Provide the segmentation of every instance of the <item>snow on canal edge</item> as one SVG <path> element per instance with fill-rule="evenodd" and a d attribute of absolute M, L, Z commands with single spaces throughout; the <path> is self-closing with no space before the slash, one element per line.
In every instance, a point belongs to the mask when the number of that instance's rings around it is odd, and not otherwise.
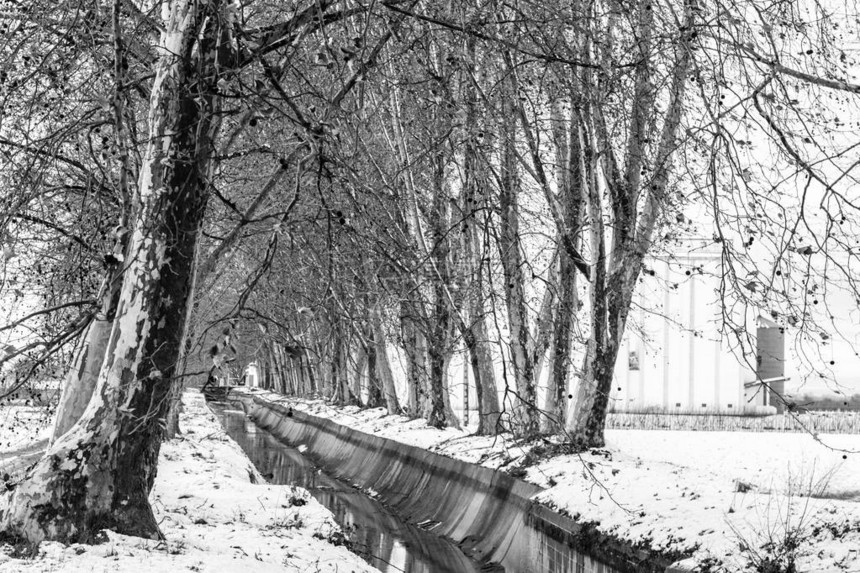
<path fill-rule="evenodd" d="M 184 409 L 181 420 L 182 436 L 162 445 L 157 478 L 150 499 L 166 541 L 158 542 L 108 532 L 109 541 L 95 546 L 42 543 L 35 559 L 15 559 L 0 549 L 0 573 L 57 571 L 86 573 L 109 572 L 181 571 L 262 573 L 292 571 L 368 572 L 376 570 L 342 545 L 343 536 L 331 513 L 302 488 L 267 484 L 236 443 L 228 438 L 216 418 L 207 407 L 201 394 L 191 390 L 183 395 Z"/>
<path fill-rule="evenodd" d="M 251 393 L 359 430 L 465 461 L 503 469 L 548 489 L 536 497 L 541 502 L 628 543 L 667 552 L 692 553 L 693 557 L 680 564 L 688 570 L 698 566 L 704 571 L 754 571 L 756 562 L 766 570 L 766 560 L 787 562 L 790 545 L 797 572 L 860 572 L 860 435 L 820 435 L 823 446 L 808 433 L 700 432 L 640 430 L 608 430 L 606 450 L 537 459 L 525 468 L 526 450 L 509 436 L 477 437 L 460 430 L 428 428 L 424 421 L 386 415 L 384 409 L 335 408 L 319 400 L 289 398 L 256 389 Z"/>

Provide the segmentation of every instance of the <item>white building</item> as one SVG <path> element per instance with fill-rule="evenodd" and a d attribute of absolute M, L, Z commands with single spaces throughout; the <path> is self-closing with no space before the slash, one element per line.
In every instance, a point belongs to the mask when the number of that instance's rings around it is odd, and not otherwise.
<path fill-rule="evenodd" d="M 256 388 L 260 386 L 260 379 L 259 370 L 256 361 L 248 364 L 245 368 L 241 379 L 243 379 L 246 386 Z"/>
<path fill-rule="evenodd" d="M 700 413 L 719 412 L 730 414 L 774 412 L 772 406 L 781 412 L 783 403 L 762 387 L 761 380 L 777 392 L 783 393 L 785 377 L 784 329 L 767 319 L 753 315 L 741 317 L 748 326 L 740 335 L 746 339 L 756 355 L 745 359 L 738 350 L 739 340 L 720 339 L 723 305 L 718 299 L 720 282 L 720 252 L 693 252 L 687 254 L 649 262 L 632 308 L 627 330 L 616 364 L 616 383 L 611 397 L 614 411 L 652 411 Z"/>

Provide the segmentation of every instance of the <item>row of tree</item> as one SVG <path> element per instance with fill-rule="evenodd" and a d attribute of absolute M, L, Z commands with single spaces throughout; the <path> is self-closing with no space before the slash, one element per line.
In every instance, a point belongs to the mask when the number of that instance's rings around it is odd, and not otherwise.
<path fill-rule="evenodd" d="M 47 367 L 73 343 L 51 448 L 13 490 L 0 524 L 7 533 L 33 539 L 91 540 L 102 527 L 151 538 L 160 534 L 148 503 L 161 439 L 175 429 L 177 395 L 185 383 L 232 358 L 258 361 L 266 385 L 288 392 L 404 412 L 440 427 L 457 422 L 450 404 L 448 377 L 453 354 L 462 350 L 476 391 L 479 433 L 563 433 L 574 448 L 601 446 L 615 363 L 647 258 L 695 233 L 711 235 L 723 254 L 724 329 L 741 345 L 740 356 L 755 359 L 746 336 L 744 307 L 753 306 L 820 343 L 834 333 L 811 305 L 828 288 L 855 292 L 851 138 L 850 109 L 860 89 L 848 79 L 854 57 L 840 50 L 840 14 L 820 3 L 706 2 L 422 2 L 418 0 L 281 2 L 205 0 L 96 3 L 68 0 L 9 5 L 3 16 L 1 90 L 3 297 L 16 290 L 42 301 L 44 309 L 13 320 L 7 328 L 41 328 L 32 342 L 5 349 L 0 361 L 19 364 L 18 384 Z M 389 353 L 396 347 L 404 358 L 406 382 L 401 394 Z"/>

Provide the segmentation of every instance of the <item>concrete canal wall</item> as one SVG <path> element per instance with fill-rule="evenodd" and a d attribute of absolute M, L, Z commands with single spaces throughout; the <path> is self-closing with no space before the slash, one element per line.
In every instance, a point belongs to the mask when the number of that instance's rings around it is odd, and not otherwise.
<path fill-rule="evenodd" d="M 666 556 L 635 547 L 599 532 L 591 524 L 581 524 L 530 500 L 542 488 L 498 471 L 433 453 L 426 450 L 369 434 L 250 395 L 239 392 L 231 394 L 231 401 L 239 402 L 255 423 L 290 445 L 306 445 L 307 455 L 330 475 L 373 493 L 378 500 L 394 509 L 406 519 L 456 541 L 474 558 L 502 564 L 507 571 L 521 572 L 564 571 L 595 571 L 651 572 L 678 571 L 670 565 L 678 556 Z"/>

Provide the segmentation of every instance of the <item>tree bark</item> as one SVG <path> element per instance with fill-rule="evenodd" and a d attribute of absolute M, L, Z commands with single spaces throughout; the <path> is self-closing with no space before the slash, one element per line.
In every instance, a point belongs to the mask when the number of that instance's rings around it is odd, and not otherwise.
<path fill-rule="evenodd" d="M 261 379 L 261 387 L 266 390 L 273 390 L 274 386 L 274 365 L 270 343 L 264 339 L 263 344 L 263 354 L 260 363 L 262 364 Z"/>
<path fill-rule="evenodd" d="M 189 290 L 188 301 L 186 305 L 186 315 L 181 340 L 177 371 L 179 375 L 177 380 L 172 389 L 171 403 L 167 419 L 167 427 L 165 433 L 165 439 L 173 439 L 180 432 L 179 423 L 179 417 L 182 407 L 181 396 L 187 384 L 186 378 L 189 355 L 191 351 L 193 339 L 192 334 L 192 316 L 195 310 L 197 295 L 198 274 L 196 269 L 199 261 L 199 236 L 195 250 L 191 283 Z M 209 178 L 213 175 L 210 169 Z"/>
<path fill-rule="evenodd" d="M 443 350 L 438 343 L 430 343 L 428 352 L 430 367 L 429 392 L 426 417 L 428 425 L 440 428 L 446 427 L 450 421 L 447 418 L 445 405 L 446 395 L 446 386 L 444 378 L 446 374 L 445 369 L 446 362 Z"/>
<path fill-rule="evenodd" d="M 362 377 L 367 361 L 367 354 L 364 349 L 364 346 L 359 342 L 357 350 L 358 355 L 355 361 L 355 375 L 352 388 L 352 393 L 356 400 L 356 406 L 362 406 Z"/>
<path fill-rule="evenodd" d="M 500 233 L 499 245 L 505 283 L 505 298 L 508 312 L 509 342 L 517 394 L 512 418 L 514 433 L 524 436 L 533 436 L 539 432 L 539 420 L 534 379 L 534 363 L 530 353 L 528 315 L 526 308 L 519 225 L 518 193 L 520 184 L 517 172 L 516 134 L 513 122 L 503 121 L 501 125 L 501 168 L 499 198 Z M 503 95 L 502 110 L 504 118 L 514 117 L 515 107 L 511 99 L 518 95 L 510 89 Z"/>
<path fill-rule="evenodd" d="M 433 311 L 432 334 L 427 342 L 430 366 L 427 420 L 429 425 L 441 428 L 446 427 L 450 421 L 446 413 L 445 402 L 446 397 L 445 380 L 445 357 L 447 350 L 451 318 L 451 309 L 446 291 L 450 277 L 448 260 L 449 242 L 447 231 L 449 212 L 448 200 L 444 192 L 444 160 L 440 151 L 434 158 L 434 187 L 432 233 L 433 250 L 431 254 L 435 268 L 433 279 Z"/>
<path fill-rule="evenodd" d="M 368 399 L 366 405 L 370 408 L 383 407 L 383 397 L 381 385 L 379 377 L 377 348 L 372 329 L 369 328 L 365 330 L 365 340 L 367 341 L 365 349 L 365 354 L 367 358 L 367 366 L 368 372 L 367 379 Z"/>
<path fill-rule="evenodd" d="M 94 317 L 85 334 L 81 346 L 78 350 L 71 368 L 65 379 L 52 433 L 51 442 L 63 435 L 78 421 L 85 410 L 95 390 L 104 359 L 119 301 L 123 277 L 114 274 L 110 284 L 105 286 L 108 290 L 104 298 L 101 312 Z"/>
<path fill-rule="evenodd" d="M 530 338 L 531 344 L 529 351 L 532 357 L 534 368 L 534 382 L 537 386 L 540 382 L 543 370 L 552 339 L 553 319 L 557 305 L 556 300 L 559 288 L 558 282 L 559 278 L 557 252 L 551 261 L 549 269 L 549 277 L 545 285 L 545 289 L 534 330 Z"/>
<path fill-rule="evenodd" d="M 461 428 L 460 422 L 453 410 L 450 400 L 451 395 L 450 388 L 450 365 L 453 355 L 453 351 L 448 351 L 445 356 L 443 364 L 443 382 L 444 394 L 443 394 L 445 413 L 449 426 L 459 429 Z"/>
<path fill-rule="evenodd" d="M 375 346 L 375 350 L 378 372 L 382 387 L 383 396 L 385 401 L 388 414 L 392 415 L 401 413 L 400 407 L 396 393 L 395 383 L 387 351 L 386 339 L 382 321 L 380 306 L 378 302 L 371 311 L 371 323 L 373 331 L 373 342 Z"/>
<path fill-rule="evenodd" d="M 215 125 L 212 120 L 215 54 L 220 2 L 199 4 L 189 1 L 174 1 L 164 33 L 150 103 L 150 134 L 139 182 L 141 204 L 129 245 L 130 256 L 105 357 L 92 400 L 77 423 L 55 441 L 13 492 L 2 518 L 2 530 L 34 542 L 46 539 L 65 541 L 91 541 L 97 532 L 108 527 L 120 533 L 151 538 L 161 537 L 147 497 L 153 484 L 186 313 L 195 244 L 206 203 L 208 188 L 204 176 L 211 153 Z"/>
<path fill-rule="evenodd" d="M 639 5 L 638 50 L 641 56 L 637 66 L 631 112 L 632 121 L 628 137 L 626 168 L 622 175 L 612 154 L 601 154 L 601 167 L 611 199 L 613 222 L 612 246 L 608 266 L 602 224 L 597 225 L 591 212 L 592 243 L 599 246 L 591 300 L 592 334 L 588 349 L 583 379 L 578 390 L 576 406 L 568 415 L 566 429 L 574 445 L 581 449 L 604 446 L 604 428 L 613 380 L 614 368 L 636 285 L 645 255 L 650 249 L 658 222 L 668 203 L 667 187 L 683 108 L 685 89 L 691 65 L 690 31 L 694 19 L 692 6 L 685 6 L 685 17 L 675 49 L 666 110 L 658 144 L 652 158 L 653 175 L 647 185 L 640 185 L 647 159 L 641 136 L 655 120 L 657 99 L 653 84 L 651 59 L 653 55 L 650 44 L 653 30 L 653 11 L 648 6 Z M 601 106 L 595 106 L 590 113 L 595 119 L 595 132 L 604 147 L 610 138 L 603 127 Z M 589 180 L 589 210 L 598 201 L 596 184 Z M 639 212 L 640 193 L 644 194 L 644 208 Z"/>
<path fill-rule="evenodd" d="M 558 433 L 564 428 L 568 399 L 568 379 L 571 366 L 570 359 L 573 321 L 578 310 L 577 274 L 575 263 L 565 250 L 560 249 L 560 258 L 558 307 L 555 314 L 549 364 L 551 369 L 547 393 L 546 412 L 544 428 L 548 433 Z M 583 176 L 586 170 L 584 164 L 582 134 L 578 113 L 571 111 L 568 130 L 557 103 L 552 110 L 553 131 L 556 147 L 557 181 L 568 234 L 572 237 L 576 249 L 580 251 L 580 229 L 582 225 L 582 204 L 587 198 L 583 195 L 584 185 Z M 578 104 L 577 93 L 570 99 L 574 106 Z"/>
<path fill-rule="evenodd" d="M 276 373 L 275 388 L 277 392 L 286 395 L 290 392 L 289 382 L 288 378 L 289 374 L 286 368 L 281 349 L 281 345 L 278 343 L 272 343 L 272 355 Z"/>
<path fill-rule="evenodd" d="M 347 401 L 346 391 L 347 387 L 342 381 L 343 371 L 342 372 L 343 360 L 343 338 L 339 329 L 336 328 L 332 330 L 332 348 L 329 377 L 330 377 L 329 387 L 331 391 L 330 400 L 337 405 L 345 405 Z"/>
<path fill-rule="evenodd" d="M 414 318 L 405 314 L 401 319 L 401 325 L 404 348 L 406 356 L 407 396 L 407 415 L 413 418 L 421 417 L 426 399 L 426 378 L 427 374 L 426 345 L 423 334 L 415 323 Z M 406 302 L 402 303 L 403 308 L 409 308 L 413 306 Z"/>
<path fill-rule="evenodd" d="M 486 191 L 479 187 L 486 178 L 479 159 L 480 150 L 477 136 L 479 132 L 476 89 L 472 80 L 476 75 L 475 62 L 475 38 L 469 38 L 467 48 L 470 78 L 465 79 L 464 92 L 466 111 L 466 123 L 464 127 L 466 144 L 463 158 L 462 231 L 464 270 L 468 283 L 462 286 L 468 310 L 468 323 L 460 327 L 468 352 L 468 358 L 475 382 L 478 417 L 478 435 L 494 435 L 500 431 L 499 419 L 501 414 L 492 355 L 486 326 L 483 273 L 484 267 L 481 255 L 481 239 L 479 210 L 486 207 Z M 483 220 L 486 225 L 486 216 Z"/>

